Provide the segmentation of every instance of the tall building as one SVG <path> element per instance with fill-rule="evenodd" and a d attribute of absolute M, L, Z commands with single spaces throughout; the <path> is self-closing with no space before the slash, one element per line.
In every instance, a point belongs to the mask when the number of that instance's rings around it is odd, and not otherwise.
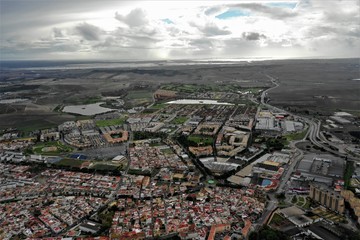
<path fill-rule="evenodd" d="M 320 184 L 316 184 L 314 183 L 310 185 L 310 198 L 318 202 L 322 205 L 328 208 L 333 211 L 343 214 L 345 209 L 344 199 L 339 193 L 334 191 L 330 189 L 326 186 Z"/>

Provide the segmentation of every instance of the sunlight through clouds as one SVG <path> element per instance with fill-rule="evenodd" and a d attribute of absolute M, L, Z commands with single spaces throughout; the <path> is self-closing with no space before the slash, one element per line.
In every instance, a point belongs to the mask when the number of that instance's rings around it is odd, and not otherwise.
<path fill-rule="evenodd" d="M 339 57 L 357 57 L 360 49 L 359 36 L 359 2 L 355 0 L 331 0 L 325 2 L 320 0 L 278 1 L 267 0 L 251 1 L 238 0 L 230 1 L 99 1 L 50 1 L 45 6 L 41 0 L 22 1 L 18 0 L 1 0 L 1 20 L 0 52 L 3 59 L 25 59 L 29 58 L 44 59 L 82 59 L 86 58 L 115 59 L 145 59 L 218 58 L 265 57 L 314 57 L 318 56 Z"/>

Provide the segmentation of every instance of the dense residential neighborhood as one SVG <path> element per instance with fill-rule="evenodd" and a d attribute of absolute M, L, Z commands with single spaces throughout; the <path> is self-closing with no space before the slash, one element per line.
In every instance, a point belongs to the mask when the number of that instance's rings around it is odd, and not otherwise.
<path fill-rule="evenodd" d="M 154 94 L 155 102 L 146 107 L 98 114 L 93 118 L 65 122 L 54 128 L 35 130 L 25 137 L 15 129 L 10 129 L 2 134 L 0 145 L 0 239 L 11 239 L 15 237 L 34 239 L 41 238 L 78 238 L 96 236 L 106 239 L 152 239 L 158 237 L 188 239 L 251 239 L 265 225 L 289 237 L 304 236 L 319 236 L 323 239 L 339 236 L 349 236 L 359 226 L 359 213 L 358 209 L 360 188 L 358 176 L 359 165 L 351 161 L 344 161 L 341 156 L 320 151 L 321 145 L 316 138 L 312 142 L 319 145 L 300 147 L 293 145 L 318 134 L 318 125 L 309 120 L 268 105 L 262 88 L 254 93 L 228 93 L 238 99 L 247 99 L 247 103 L 241 104 L 203 100 L 206 96 L 223 98 L 227 93 L 190 94 L 191 100 L 173 100 L 184 94 L 159 89 Z M 355 117 L 342 114 L 342 118 L 348 118 L 349 125 Z M 319 149 L 316 153 L 308 153 L 309 148 Z M 332 141 L 321 132 L 323 141 Z"/>

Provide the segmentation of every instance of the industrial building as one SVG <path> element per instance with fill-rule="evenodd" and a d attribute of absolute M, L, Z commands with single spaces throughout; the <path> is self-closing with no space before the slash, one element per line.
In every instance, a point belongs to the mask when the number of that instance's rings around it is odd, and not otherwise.
<path fill-rule="evenodd" d="M 299 164 L 297 168 L 299 176 L 295 176 L 320 183 L 323 183 L 329 186 L 332 185 L 333 180 L 341 179 L 343 174 L 344 169 L 345 167 L 343 159 L 329 154 L 306 154 Z"/>
<path fill-rule="evenodd" d="M 80 225 L 80 229 L 81 231 L 94 234 L 98 232 L 101 228 L 100 224 L 90 221 L 86 221 Z"/>

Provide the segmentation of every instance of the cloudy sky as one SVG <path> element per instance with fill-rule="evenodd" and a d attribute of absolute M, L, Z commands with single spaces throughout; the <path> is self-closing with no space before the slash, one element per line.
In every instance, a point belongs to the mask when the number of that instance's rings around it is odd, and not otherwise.
<path fill-rule="evenodd" d="M 88 0 L 0 0 L 0 59 L 82 59 L 121 60 L 134 59 L 139 60 L 162 59 L 216 59 L 261 57 L 284 58 L 341 57 L 360 57 L 360 0 L 269 0 L 249 1 L 245 0 L 219 1 L 148 1 Z"/>

